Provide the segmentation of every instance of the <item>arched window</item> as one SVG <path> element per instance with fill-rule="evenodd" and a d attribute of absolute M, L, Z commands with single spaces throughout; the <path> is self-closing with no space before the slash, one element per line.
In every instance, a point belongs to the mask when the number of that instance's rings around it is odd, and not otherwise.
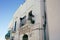
<path fill-rule="evenodd" d="M 28 40 L 28 35 L 24 34 L 23 39 L 24 40 Z"/>

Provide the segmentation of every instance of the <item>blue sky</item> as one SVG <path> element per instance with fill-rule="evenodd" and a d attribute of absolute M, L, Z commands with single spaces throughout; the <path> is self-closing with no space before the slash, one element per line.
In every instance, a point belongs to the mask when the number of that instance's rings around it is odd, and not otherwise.
<path fill-rule="evenodd" d="M 8 25 L 13 16 L 14 13 L 21 4 L 24 3 L 25 0 L 0 0 L 0 40 L 5 40 L 5 34 L 7 33 L 8 29 Z"/>

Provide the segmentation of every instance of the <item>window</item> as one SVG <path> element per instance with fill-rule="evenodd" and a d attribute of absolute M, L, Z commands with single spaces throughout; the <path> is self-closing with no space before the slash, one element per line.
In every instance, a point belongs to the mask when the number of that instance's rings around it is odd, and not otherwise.
<path fill-rule="evenodd" d="M 28 35 L 24 34 L 23 39 L 24 40 L 28 40 Z"/>
<path fill-rule="evenodd" d="M 16 20 L 14 27 L 14 31 L 16 31 L 16 26 L 17 22 Z"/>
<path fill-rule="evenodd" d="M 35 22 L 33 18 L 34 18 L 34 14 L 33 16 L 32 11 L 30 11 L 28 15 L 28 20 L 30 20 L 33 25 Z"/>
<path fill-rule="evenodd" d="M 12 37 L 11 40 L 14 40 L 14 37 Z"/>
<path fill-rule="evenodd" d="M 26 16 L 22 17 L 24 18 L 20 18 L 20 27 L 25 25 L 26 21 Z"/>

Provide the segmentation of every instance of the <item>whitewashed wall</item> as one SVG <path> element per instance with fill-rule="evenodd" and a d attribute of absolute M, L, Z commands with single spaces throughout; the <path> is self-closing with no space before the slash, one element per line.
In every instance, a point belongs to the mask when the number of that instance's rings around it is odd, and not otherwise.
<path fill-rule="evenodd" d="M 26 0 L 26 2 L 19 7 L 15 13 L 13 17 L 13 19 L 10 23 L 9 28 L 13 27 L 14 25 L 14 23 L 12 22 L 16 21 L 17 21 L 18 25 L 17 23 L 17 31 L 15 36 L 16 38 L 20 35 L 16 35 L 20 32 L 18 32 L 19 24 L 20 23 L 19 18 L 24 16 L 25 15 L 26 15 L 28 19 L 28 13 L 32 10 L 33 15 L 35 15 L 35 24 L 37 24 L 37 23 L 41 25 L 38 27 L 42 28 L 42 26 L 43 22 L 42 24 L 43 20 L 42 22 L 43 16 L 42 18 L 44 11 L 44 7 L 43 0 Z M 46 6 L 47 12 L 46 10 L 47 14 L 47 18 L 48 28 L 49 36 L 49 40 L 60 40 L 60 0 L 46 0 Z M 39 40 L 39 37 L 40 37 L 40 40 L 44 40 L 43 39 L 42 36 L 43 38 L 43 33 L 42 35 L 43 31 L 40 31 L 40 36 L 39 35 L 39 31 L 37 30 L 36 30 L 31 32 L 33 33 L 31 40 Z M 19 19 L 15 20 L 16 16 L 18 18 Z M 23 36 L 19 36 L 21 37 Z M 19 38 L 21 39 L 23 38 Z M 13 21 L 13 20 L 14 20 L 15 21 Z M 37 32 L 37 33 L 36 34 L 36 32 Z M 42 33 L 41 34 L 41 32 L 42 32 Z M 34 38 L 36 39 L 33 39 Z M 30 39 L 29 38 L 29 40 L 30 40 Z"/>
<path fill-rule="evenodd" d="M 46 4 L 47 8 L 46 6 L 47 10 L 47 15 L 48 23 L 49 35 L 49 40 L 60 40 L 60 0 L 46 0 Z"/>

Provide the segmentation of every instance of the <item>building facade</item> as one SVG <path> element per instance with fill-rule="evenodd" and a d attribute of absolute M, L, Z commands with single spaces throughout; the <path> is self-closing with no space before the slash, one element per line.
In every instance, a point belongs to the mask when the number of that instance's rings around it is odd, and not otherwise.
<path fill-rule="evenodd" d="M 59 7 L 60 5 L 56 5 L 59 3 L 59 0 L 55 0 L 55 2 L 54 0 L 26 0 L 25 3 L 20 6 L 13 16 L 13 17 L 9 25 L 9 30 L 7 34 L 5 36 L 6 40 L 59 40 L 60 39 L 59 36 L 60 38 L 59 33 L 60 33 L 59 30 L 60 28 L 59 25 L 60 27 L 59 22 L 60 24 L 59 20 L 60 14 L 59 16 L 60 11 L 59 13 Z M 54 3 L 52 2 L 53 1 L 54 1 Z M 53 5 L 54 5 L 54 6 L 53 7 Z M 56 7 L 55 8 L 55 6 L 56 6 Z M 54 11 L 54 9 L 55 9 L 55 10 Z M 58 27 L 58 28 L 57 29 L 57 27 Z M 55 31 L 56 31 L 56 32 L 55 33 Z"/>

